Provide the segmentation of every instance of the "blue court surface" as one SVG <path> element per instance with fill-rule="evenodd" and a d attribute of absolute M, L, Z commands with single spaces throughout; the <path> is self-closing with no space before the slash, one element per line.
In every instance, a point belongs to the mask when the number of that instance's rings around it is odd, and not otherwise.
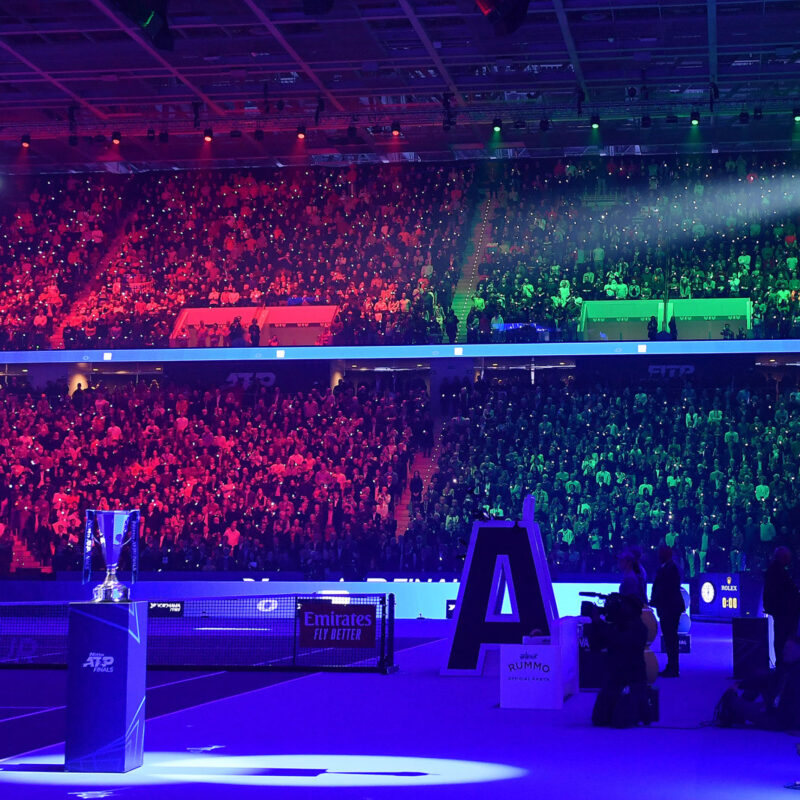
<path fill-rule="evenodd" d="M 660 680 L 661 720 L 648 728 L 614 730 L 593 728 L 589 720 L 595 694 L 584 691 L 569 700 L 562 711 L 500 710 L 498 677 L 443 677 L 438 674 L 447 650 L 444 639 L 398 638 L 398 672 L 392 675 L 323 673 L 305 675 L 250 672 L 186 673 L 151 671 L 147 703 L 145 767 L 127 774 L 71 774 L 63 772 L 63 702 L 66 673 L 52 670 L 6 670 L 0 673 L 0 791 L 2 798 L 121 798 L 127 800 L 227 798 L 232 795 L 258 797 L 415 798 L 637 798 L 667 799 L 792 797 L 783 786 L 800 778 L 800 759 L 795 748 L 800 735 L 708 726 L 721 692 L 731 684 L 732 654 L 729 625 L 694 624 L 692 654 L 682 656 L 680 680 Z"/>

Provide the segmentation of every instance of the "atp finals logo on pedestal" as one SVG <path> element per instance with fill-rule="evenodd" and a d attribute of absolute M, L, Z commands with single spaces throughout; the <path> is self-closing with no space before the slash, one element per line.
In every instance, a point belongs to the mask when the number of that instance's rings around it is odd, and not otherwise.
<path fill-rule="evenodd" d="M 297 604 L 297 619 L 299 631 L 299 646 L 304 647 L 373 647 L 376 641 L 376 622 L 377 610 L 375 605 L 357 605 L 347 606 L 335 605 L 328 601 L 306 601 L 300 600 Z"/>
<path fill-rule="evenodd" d="M 89 668 L 95 673 L 114 673 L 114 657 L 97 652 L 90 652 L 82 666 L 85 668 Z"/>

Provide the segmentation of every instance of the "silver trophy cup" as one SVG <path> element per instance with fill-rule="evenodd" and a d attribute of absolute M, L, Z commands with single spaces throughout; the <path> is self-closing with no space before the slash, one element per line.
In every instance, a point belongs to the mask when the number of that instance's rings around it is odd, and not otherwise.
<path fill-rule="evenodd" d="M 88 522 L 93 524 L 91 532 L 87 529 L 86 546 L 89 550 L 94 542 L 98 542 L 102 550 L 106 569 L 105 581 L 93 589 L 93 602 L 127 602 L 129 598 L 129 588 L 118 580 L 116 575 L 121 549 L 136 535 L 132 522 L 139 514 L 138 510 L 130 511 L 106 511 L 92 510 Z"/>

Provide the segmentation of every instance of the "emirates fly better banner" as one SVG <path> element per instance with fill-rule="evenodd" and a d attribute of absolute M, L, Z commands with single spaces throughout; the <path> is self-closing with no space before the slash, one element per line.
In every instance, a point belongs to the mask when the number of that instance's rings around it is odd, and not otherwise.
<path fill-rule="evenodd" d="M 377 610 L 375 605 L 346 605 L 334 604 L 326 600 L 298 600 L 297 607 L 299 647 L 374 647 L 376 640 L 376 622 Z"/>

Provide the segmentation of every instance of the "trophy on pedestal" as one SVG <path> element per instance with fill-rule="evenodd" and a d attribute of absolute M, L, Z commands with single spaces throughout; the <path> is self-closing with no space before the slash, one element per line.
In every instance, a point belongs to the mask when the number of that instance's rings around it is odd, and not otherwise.
<path fill-rule="evenodd" d="M 117 571 L 121 550 L 127 543 L 131 544 L 131 580 L 135 582 L 138 570 L 138 551 L 140 511 L 137 509 L 120 511 L 87 510 L 86 525 L 84 535 L 83 583 L 87 583 L 91 578 L 92 568 L 92 550 L 96 542 L 102 551 L 106 569 L 105 581 L 93 589 L 93 602 L 129 602 L 129 588 L 117 579 Z"/>

